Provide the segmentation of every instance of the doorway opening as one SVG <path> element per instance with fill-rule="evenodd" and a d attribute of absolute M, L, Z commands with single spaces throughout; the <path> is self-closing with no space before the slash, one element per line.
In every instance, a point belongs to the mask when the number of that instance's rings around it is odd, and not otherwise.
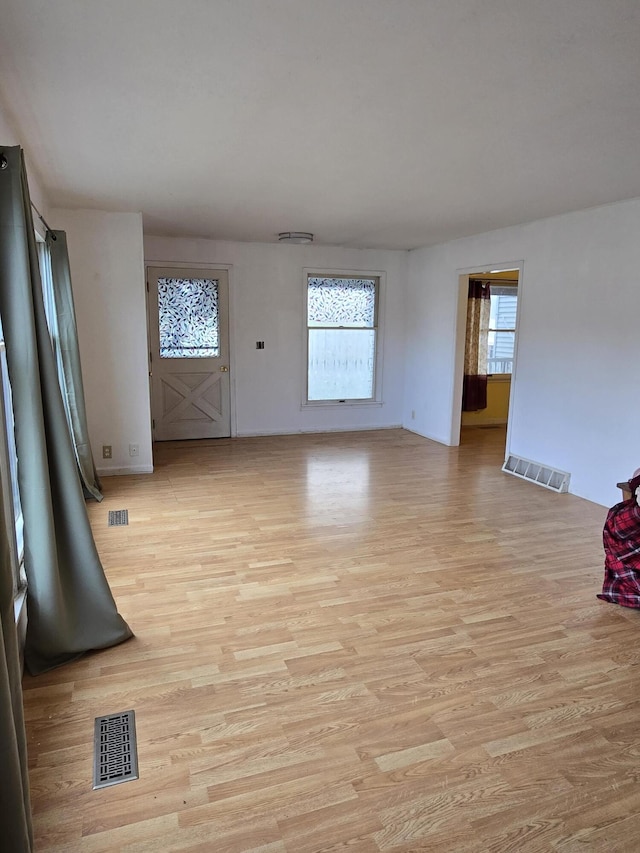
<path fill-rule="evenodd" d="M 513 376 L 515 364 L 520 268 L 481 270 L 461 276 L 461 283 L 467 295 L 464 352 L 464 366 L 460 442 L 464 443 L 466 433 L 469 437 L 469 430 L 492 430 L 491 442 L 496 441 L 506 448 Z"/>

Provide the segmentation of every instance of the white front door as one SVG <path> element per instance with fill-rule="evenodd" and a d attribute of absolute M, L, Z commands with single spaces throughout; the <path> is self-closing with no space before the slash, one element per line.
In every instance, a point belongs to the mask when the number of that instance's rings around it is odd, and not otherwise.
<path fill-rule="evenodd" d="M 152 412 L 154 441 L 227 437 L 230 433 L 230 391 L 228 325 L 228 271 L 219 269 L 148 268 L 148 292 Z"/>

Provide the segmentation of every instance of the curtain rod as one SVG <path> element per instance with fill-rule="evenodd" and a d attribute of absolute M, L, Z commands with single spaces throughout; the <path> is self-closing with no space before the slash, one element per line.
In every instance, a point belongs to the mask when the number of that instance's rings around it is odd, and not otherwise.
<path fill-rule="evenodd" d="M 45 227 L 47 231 L 51 236 L 52 240 L 57 240 L 56 236 L 32 200 L 31 202 L 31 206 Z"/>
<path fill-rule="evenodd" d="M 29 199 L 31 202 L 31 206 L 37 214 L 40 221 L 51 235 L 51 240 L 56 240 L 58 239 L 51 229 L 47 223 L 47 221 L 32 201 Z M 0 169 L 6 169 L 9 164 L 9 162 L 3 152 L 0 156 Z"/>
<path fill-rule="evenodd" d="M 31 206 L 45 227 L 47 231 L 51 236 L 52 240 L 56 240 L 57 238 L 48 224 L 34 203 L 30 200 Z M 5 170 L 8 166 L 8 161 L 4 153 L 0 153 L 0 170 Z"/>

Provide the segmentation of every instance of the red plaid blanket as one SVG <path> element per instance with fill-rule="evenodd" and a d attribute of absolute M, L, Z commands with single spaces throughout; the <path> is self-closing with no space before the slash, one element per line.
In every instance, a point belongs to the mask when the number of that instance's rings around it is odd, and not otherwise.
<path fill-rule="evenodd" d="M 605 573 L 602 591 L 598 598 L 627 607 L 640 608 L 640 508 L 634 498 L 617 504 L 609 510 L 603 532 L 603 541 L 605 553 Z"/>

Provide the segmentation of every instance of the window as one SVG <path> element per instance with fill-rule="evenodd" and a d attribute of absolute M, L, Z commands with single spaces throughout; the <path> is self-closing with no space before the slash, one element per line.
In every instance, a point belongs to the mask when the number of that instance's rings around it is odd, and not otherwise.
<path fill-rule="evenodd" d="M 36 235 L 36 242 L 46 318 L 49 330 L 51 341 L 55 352 L 57 348 L 57 320 L 53 290 L 50 253 L 47 244 Z"/>
<path fill-rule="evenodd" d="M 160 349 L 160 358 L 201 358 L 218 357 L 220 353 L 219 306 L 218 281 L 210 279 L 191 279 L 157 278 Z"/>
<path fill-rule="evenodd" d="M 66 383 L 60 343 L 60 339 L 52 276 L 51 257 L 48 245 L 36 233 L 36 241 L 45 313 L 52 348 L 56 362 L 57 372 L 64 407 L 68 425 L 72 435 L 72 417 L 66 392 Z"/>
<path fill-rule="evenodd" d="M 307 402 L 331 402 L 376 401 L 376 364 L 378 353 L 378 309 L 380 286 L 380 276 L 350 275 L 327 276 L 308 273 L 307 278 Z"/>
<path fill-rule="evenodd" d="M 23 565 L 24 549 L 23 520 L 17 476 L 17 457 L 14 432 L 13 412 L 12 401 L 3 335 L 0 326 L 0 368 L 2 382 L 0 388 L 0 477 L 2 483 L 5 518 L 3 519 L 9 538 L 13 578 L 14 596 L 25 586 L 26 581 Z"/>
<path fill-rule="evenodd" d="M 517 307 L 517 287 L 513 285 L 497 285 L 492 282 L 490 286 L 490 315 L 488 341 L 488 358 L 487 371 L 489 375 L 510 375 L 512 371 L 514 355 L 516 319 Z"/>

